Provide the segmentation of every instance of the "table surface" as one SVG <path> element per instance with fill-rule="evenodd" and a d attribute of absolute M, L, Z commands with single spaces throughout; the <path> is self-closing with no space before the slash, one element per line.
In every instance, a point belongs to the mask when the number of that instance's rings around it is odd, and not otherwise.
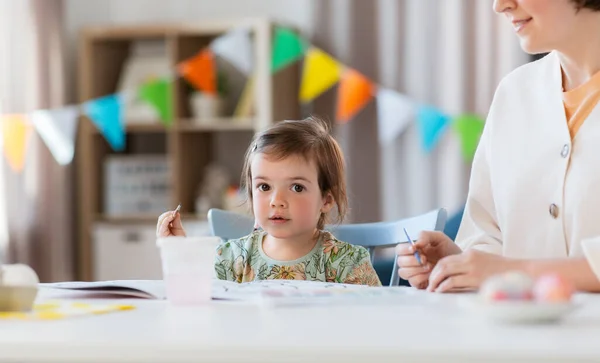
<path fill-rule="evenodd" d="M 489 321 L 465 307 L 461 302 L 474 296 L 463 294 L 432 294 L 407 288 L 406 294 L 391 301 L 381 301 L 364 304 L 338 304 L 314 306 L 269 307 L 246 303 L 216 302 L 194 307 L 175 307 L 165 301 L 134 299 L 83 299 L 82 295 L 41 289 L 37 302 L 60 298 L 85 302 L 131 304 L 136 306 L 135 310 L 52 321 L 2 321 L 0 325 L 0 362 L 258 362 L 265 363 L 338 361 L 345 362 L 430 362 L 443 360 L 447 362 L 587 362 L 600 360 L 600 295 L 580 294 L 574 298 L 579 307 L 559 322 L 550 324 L 511 325 Z"/>

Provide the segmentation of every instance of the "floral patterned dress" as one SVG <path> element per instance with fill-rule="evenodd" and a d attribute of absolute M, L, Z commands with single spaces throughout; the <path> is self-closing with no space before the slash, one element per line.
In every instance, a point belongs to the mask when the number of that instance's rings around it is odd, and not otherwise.
<path fill-rule="evenodd" d="M 269 258 L 262 249 L 262 242 L 266 232 L 258 230 L 247 236 L 237 239 L 225 241 L 217 249 L 215 264 L 215 272 L 218 279 L 240 282 L 275 279 L 302 280 L 381 286 L 381 283 L 371 263 L 369 253 L 364 247 L 356 246 L 337 240 L 330 232 L 322 231 L 315 246 L 307 255 L 292 261 L 279 261 Z"/>

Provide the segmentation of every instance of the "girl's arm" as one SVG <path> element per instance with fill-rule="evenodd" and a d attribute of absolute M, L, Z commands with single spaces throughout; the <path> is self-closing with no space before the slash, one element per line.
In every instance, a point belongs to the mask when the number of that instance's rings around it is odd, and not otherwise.
<path fill-rule="evenodd" d="M 335 270 L 338 272 L 338 276 L 337 280 L 342 283 L 375 286 L 381 286 L 381 282 L 375 270 L 372 265 L 369 252 L 363 247 L 349 245 L 343 256 L 332 265 L 328 267 Z"/>

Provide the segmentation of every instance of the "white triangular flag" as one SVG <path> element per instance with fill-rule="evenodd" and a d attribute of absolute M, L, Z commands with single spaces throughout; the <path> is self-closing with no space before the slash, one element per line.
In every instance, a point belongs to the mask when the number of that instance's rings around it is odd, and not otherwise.
<path fill-rule="evenodd" d="M 65 165 L 70 164 L 73 158 L 78 120 L 78 110 L 77 106 L 70 106 L 64 108 L 48 110 L 39 110 L 32 112 L 29 116 L 36 130 L 47 146 L 56 160 L 61 165 Z"/>
<path fill-rule="evenodd" d="M 210 46 L 211 50 L 217 55 L 223 58 L 240 70 L 243 74 L 248 75 L 252 73 L 253 69 L 253 58 L 252 43 L 250 37 L 250 33 L 248 29 L 244 27 L 240 28 L 234 29 L 215 39 Z"/>
<path fill-rule="evenodd" d="M 409 98 L 395 91 L 388 89 L 379 88 L 377 94 L 378 129 L 379 139 L 379 143 L 387 144 L 395 140 L 400 135 L 413 119 L 415 115 L 415 105 Z"/>

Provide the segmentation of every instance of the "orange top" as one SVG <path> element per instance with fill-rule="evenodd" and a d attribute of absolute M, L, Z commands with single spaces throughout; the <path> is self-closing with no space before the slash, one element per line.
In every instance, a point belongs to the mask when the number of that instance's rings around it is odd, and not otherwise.
<path fill-rule="evenodd" d="M 600 100 L 600 72 L 597 72 L 590 80 L 578 87 L 572 90 L 563 93 L 563 101 L 571 139 L 574 139 L 577 132 L 585 120 Z"/>

